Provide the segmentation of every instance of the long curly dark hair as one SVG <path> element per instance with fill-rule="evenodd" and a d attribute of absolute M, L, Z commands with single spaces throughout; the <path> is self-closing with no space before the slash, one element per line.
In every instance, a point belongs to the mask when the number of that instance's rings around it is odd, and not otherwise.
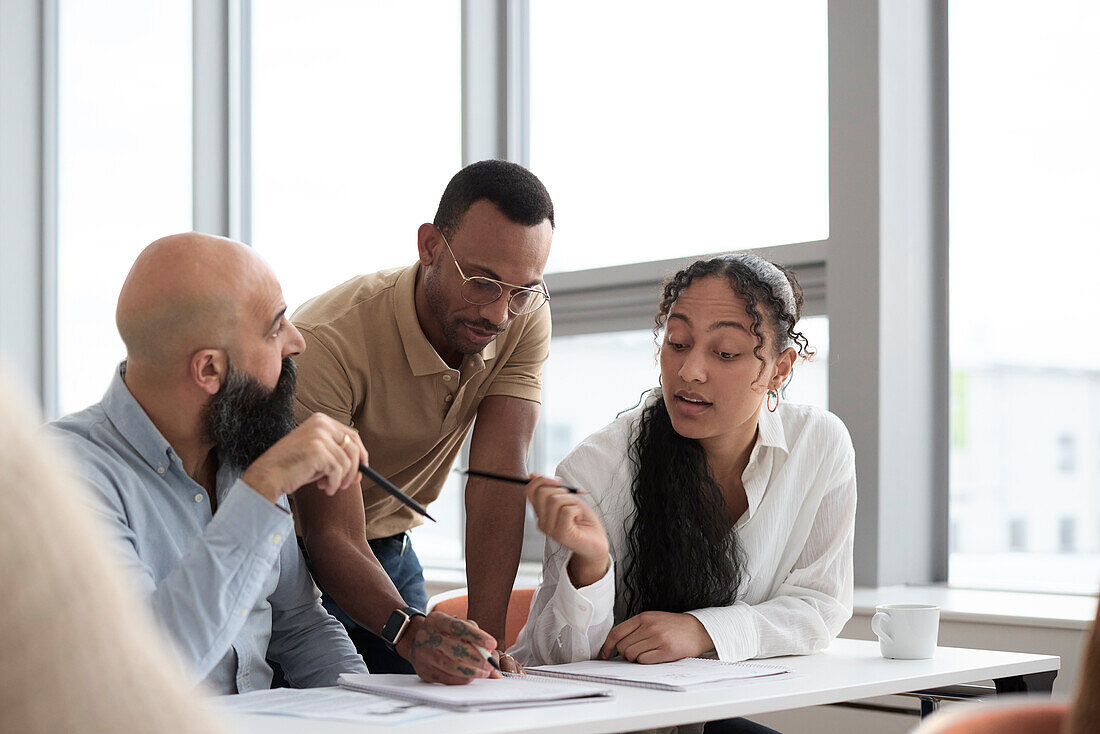
<path fill-rule="evenodd" d="M 646 611 L 686 612 L 690 610 L 731 605 L 736 600 L 744 577 L 744 561 L 739 540 L 730 523 L 723 495 L 711 472 L 701 444 L 676 432 L 659 388 L 652 392 L 633 435 L 629 453 L 635 472 L 631 491 L 635 507 L 627 532 L 627 556 L 624 572 L 626 611 L 628 617 Z M 696 262 L 666 281 L 655 322 L 655 335 L 660 334 L 679 295 L 698 278 L 725 277 L 733 293 L 744 300 L 757 343 L 753 351 L 763 371 L 767 364 L 762 351 L 769 345 L 777 355 L 791 346 L 805 359 L 814 355 L 805 336 L 795 328 L 801 314 L 804 298 L 796 277 L 789 270 L 752 255 L 734 254 Z"/>

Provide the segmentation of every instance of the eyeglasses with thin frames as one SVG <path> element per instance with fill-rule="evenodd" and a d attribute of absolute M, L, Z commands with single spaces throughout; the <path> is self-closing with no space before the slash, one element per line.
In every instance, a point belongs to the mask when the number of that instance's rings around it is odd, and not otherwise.
<path fill-rule="evenodd" d="M 463 281 L 460 292 L 465 301 L 474 305 L 486 305 L 496 302 L 507 289 L 510 293 L 507 308 L 513 315 L 518 316 L 535 312 L 547 302 L 550 297 L 544 286 L 535 288 L 510 284 L 483 276 L 466 277 L 445 235 L 437 228 L 450 254 Z"/>

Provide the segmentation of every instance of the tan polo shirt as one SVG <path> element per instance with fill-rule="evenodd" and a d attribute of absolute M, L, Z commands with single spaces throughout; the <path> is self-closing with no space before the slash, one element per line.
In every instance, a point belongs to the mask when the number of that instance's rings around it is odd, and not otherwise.
<path fill-rule="evenodd" d="M 372 467 L 425 506 L 438 497 L 484 396 L 502 395 L 540 402 L 542 366 L 548 356 L 551 327 L 549 307 L 515 318 L 506 330 L 478 354 L 466 356 L 458 370 L 448 367 L 423 334 L 415 313 L 414 287 L 420 265 L 359 276 L 303 304 L 291 318 L 308 346 L 295 360 L 298 374 L 295 409 L 299 422 L 318 411 L 358 430 L 368 451 Z M 389 536 L 419 525 L 423 519 L 366 479 L 363 492 L 368 539 Z"/>

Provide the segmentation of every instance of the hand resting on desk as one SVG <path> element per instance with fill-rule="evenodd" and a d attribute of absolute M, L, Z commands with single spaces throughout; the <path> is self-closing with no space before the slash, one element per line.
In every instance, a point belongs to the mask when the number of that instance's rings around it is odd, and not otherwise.
<path fill-rule="evenodd" d="M 628 661 L 648 664 L 671 662 L 687 657 L 697 657 L 714 649 L 714 643 L 701 622 L 691 614 L 648 611 L 634 616 L 613 627 L 600 651 L 599 656 L 604 659 L 610 659 L 616 652 Z"/>

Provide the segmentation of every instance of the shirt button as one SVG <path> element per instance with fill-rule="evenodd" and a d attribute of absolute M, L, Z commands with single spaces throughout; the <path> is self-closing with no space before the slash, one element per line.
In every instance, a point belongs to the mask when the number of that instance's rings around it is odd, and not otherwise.
<path fill-rule="evenodd" d="M 248 613 L 248 609 L 242 607 L 239 611 L 239 615 L 243 617 L 246 617 Z"/>
<path fill-rule="evenodd" d="M 201 503 L 203 500 L 203 495 L 200 493 L 196 493 L 194 496 L 194 501 L 197 503 Z"/>
<path fill-rule="evenodd" d="M 449 403 L 453 400 L 453 396 L 449 394 L 445 396 L 444 400 Z"/>
<path fill-rule="evenodd" d="M 452 377 L 450 374 L 444 374 L 442 378 L 443 380 L 448 382 L 451 381 Z"/>
<path fill-rule="evenodd" d="M 282 541 L 284 537 L 276 533 L 271 536 L 271 540 L 272 544 L 279 545 Z"/>
<path fill-rule="evenodd" d="M 156 468 L 157 473 L 161 475 L 165 474 L 166 468 L 162 465 L 161 465 Z"/>

